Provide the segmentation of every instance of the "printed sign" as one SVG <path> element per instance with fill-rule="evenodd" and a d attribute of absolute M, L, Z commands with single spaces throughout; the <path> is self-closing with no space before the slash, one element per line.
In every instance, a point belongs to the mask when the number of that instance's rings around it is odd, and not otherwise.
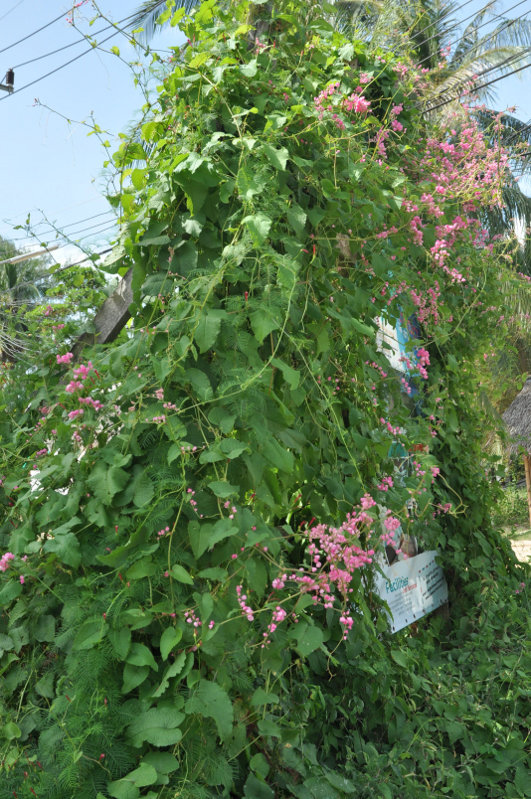
<path fill-rule="evenodd" d="M 376 577 L 376 592 L 388 604 L 391 615 L 391 631 L 396 632 L 423 617 L 445 603 L 448 598 L 448 590 L 443 571 L 435 561 L 437 551 L 427 551 L 406 560 L 397 561 L 390 566 L 382 566 L 383 576 L 379 573 Z"/>

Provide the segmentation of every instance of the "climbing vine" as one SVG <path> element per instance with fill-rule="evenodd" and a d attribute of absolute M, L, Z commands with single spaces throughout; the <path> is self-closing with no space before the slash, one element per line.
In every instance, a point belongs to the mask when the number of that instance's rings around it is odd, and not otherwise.
<path fill-rule="evenodd" d="M 383 604 L 371 590 L 379 552 L 414 537 L 424 549 L 441 548 L 455 608 L 472 608 L 494 573 L 509 593 L 519 580 L 512 557 L 489 525 L 490 491 L 479 456 L 478 409 L 470 402 L 476 387 L 474 364 L 497 317 L 497 280 L 512 278 L 500 257 L 507 243 L 491 242 L 478 220 L 479 209 L 498 203 L 507 160 L 502 149 L 488 144 L 471 118 L 447 129 L 429 127 L 419 110 L 419 74 L 387 53 L 344 38 L 312 3 L 276 2 L 265 34 L 255 35 L 261 3 L 236 2 L 225 12 L 208 0 L 190 17 L 178 10 L 170 20 L 188 35 L 137 137 L 125 139 L 114 160 L 122 175 L 121 193 L 110 201 L 123 208 L 123 233 L 105 267 L 122 275 L 133 269 L 132 322 L 112 345 L 79 349 L 54 320 L 54 337 L 43 340 L 43 364 L 33 371 L 18 365 L 3 370 L 1 580 L 4 755 L 5 780 L 16 795 L 98 797 L 243 796 L 341 796 L 373 789 L 365 764 L 378 759 L 349 727 L 366 706 L 365 738 L 385 713 L 368 688 L 354 689 L 345 715 L 331 676 L 344 691 L 370 668 L 382 677 L 382 695 L 395 696 L 385 663 L 408 671 L 417 660 L 394 645 Z M 416 316 L 411 342 L 399 372 L 379 328 Z M 396 452 L 411 454 L 409 474 L 398 479 L 393 469 Z M 475 778 L 458 774 L 453 795 L 466 797 Z M 426 786 L 436 780 L 437 762 L 423 754 Z M 506 780 L 516 779 L 517 756 L 508 768 Z M 419 782 L 409 795 L 428 796 Z M 310 728 L 324 724 L 320 743 Z"/>

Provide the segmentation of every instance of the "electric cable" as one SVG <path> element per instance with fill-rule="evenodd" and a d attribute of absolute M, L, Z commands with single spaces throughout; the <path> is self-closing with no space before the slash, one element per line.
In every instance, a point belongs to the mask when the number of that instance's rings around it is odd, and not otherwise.
<path fill-rule="evenodd" d="M 418 32 L 412 31 L 412 35 L 415 37 L 419 36 L 427 30 L 434 25 L 440 23 L 444 19 L 451 13 L 456 13 L 463 10 L 462 9 L 466 6 L 475 1 L 476 0 L 469 0 L 461 5 L 456 9 L 450 8 L 434 21 L 430 23 Z M 485 8 L 493 4 L 493 2 L 489 2 L 483 7 Z M 474 12 L 477 14 L 478 12 Z"/>
<path fill-rule="evenodd" d="M 107 210 L 61 226 L 55 226 L 51 223 L 47 221 L 38 222 L 32 227 L 34 239 L 40 235 L 44 236 L 57 230 L 61 232 L 66 229 L 72 227 L 76 227 L 99 217 L 115 213 L 112 208 Z M 30 236 L 20 236 L 18 237 L 10 237 L 10 241 L 32 240 Z M 40 234 L 37 228 L 48 225 L 49 231 L 42 231 Z"/>
<path fill-rule="evenodd" d="M 100 42 L 79 54 L 61 65 L 17 89 L 13 92 L 0 98 L 0 102 L 10 96 L 32 86 L 33 85 L 59 71 L 85 55 L 99 48 L 103 44 L 119 34 L 126 36 L 130 40 L 131 36 L 117 26 L 130 19 L 135 15 L 132 14 L 115 23 L 110 24 L 106 29 L 113 28 L 114 32 Z M 70 46 L 70 44 L 62 48 L 58 48 L 57 50 L 44 55 L 38 58 L 43 58 L 65 49 Z M 74 43 L 79 44 L 82 40 Z"/>
<path fill-rule="evenodd" d="M 507 57 L 503 61 L 489 67 L 476 74 L 470 78 L 458 82 L 432 97 L 429 103 L 442 98 L 449 99 L 458 99 L 463 90 L 468 84 L 472 84 L 472 90 L 474 91 L 473 81 L 475 81 L 492 71 L 496 70 L 515 62 L 520 61 L 525 54 L 519 53 Z M 447 98 L 446 97 L 450 92 L 455 95 L 455 97 Z M 505 76 L 507 77 L 513 73 L 509 73 Z M 425 108 L 425 110 L 430 110 L 429 108 Z M 527 49 L 531 52 L 531 48 Z"/>
<path fill-rule="evenodd" d="M 23 0 L 18 0 L 18 2 L 13 6 L 5 13 L 0 17 L 0 21 L 7 17 L 13 11 L 25 1 Z"/>
<path fill-rule="evenodd" d="M 427 39 L 424 39 L 423 44 L 426 44 L 436 38 L 444 36 L 455 28 L 457 28 L 469 19 L 477 16 L 477 12 L 475 10 L 474 13 L 469 15 L 455 24 L 446 29 L 443 33 L 435 33 Z M 518 2 L 508 8 L 501 14 L 496 14 L 491 18 L 477 26 L 476 30 L 478 30 L 496 19 L 505 19 L 508 12 L 511 11 L 526 2 L 526 0 L 518 0 Z"/>
<path fill-rule="evenodd" d="M 84 258 L 72 264 L 65 265 L 54 271 L 54 275 L 66 270 L 82 264 L 90 260 L 92 264 L 95 262 L 91 261 L 91 256 L 85 256 Z M 106 254 L 112 251 L 113 247 L 109 247 L 92 255 L 100 256 Z"/>
<path fill-rule="evenodd" d="M 474 87 L 474 92 L 479 90 L 487 87 L 503 79 L 511 76 L 531 67 L 531 63 L 530 63 L 508 73 L 498 77 L 478 86 Z M 452 102 L 455 102 L 456 98 L 452 98 L 429 108 L 424 109 L 424 113 L 431 112 Z"/>
<path fill-rule="evenodd" d="M 4 48 L 0 50 L 0 54 L 1 54 L 21 43 L 32 37 L 43 30 L 49 27 L 56 22 L 65 17 L 65 11 L 58 16 L 46 24 L 37 29 L 36 30 Z"/>
<path fill-rule="evenodd" d="M 105 225 L 109 226 L 104 229 L 109 229 L 116 226 L 114 220 L 111 225 L 109 220 L 107 219 L 95 224 L 81 229 L 68 234 L 67 238 L 74 240 L 79 235 L 88 231 L 100 228 Z M 102 231 L 95 230 L 95 233 L 89 235 L 93 235 Z"/>
<path fill-rule="evenodd" d="M 96 37 L 112 28 L 120 32 L 124 32 L 117 27 L 135 16 L 134 14 L 131 14 L 114 23 L 113 21 L 90 36 L 87 35 L 76 41 L 70 43 L 61 47 L 38 56 L 21 63 L 13 67 L 14 70 L 56 54 L 60 52 L 83 43 L 83 42 Z"/>
<path fill-rule="evenodd" d="M 77 46 L 87 41 L 87 37 L 84 36 L 78 40 L 56 49 L 40 55 L 16 65 L 12 68 L 15 70 L 35 62 L 46 58 L 56 54 L 72 47 Z M 99 35 L 114 26 L 112 25 L 108 25 L 93 34 L 92 38 Z"/>
<path fill-rule="evenodd" d="M 506 24 L 501 26 L 499 32 L 506 29 L 528 15 L 529 12 L 525 12 L 513 20 L 507 20 Z M 476 31 L 493 21 L 493 19 L 504 19 L 503 15 L 496 15 L 496 16 L 488 20 L 477 27 Z M 425 57 L 414 65 L 417 67 L 429 60 L 434 56 L 430 55 Z M 525 0 L 518 0 L 520 1 L 507 9 L 505 13 L 527 1 Z M 459 42 L 461 37 L 459 37 L 449 43 L 451 47 L 458 42 Z M 442 38 L 451 28 L 450 28 L 444 31 L 436 35 Z"/>
<path fill-rule="evenodd" d="M 54 74 L 74 62 L 78 60 L 85 55 L 101 47 L 104 43 L 117 36 L 121 31 L 116 29 L 115 31 L 95 46 L 93 46 L 79 54 L 45 74 L 22 86 L 10 94 L 0 98 L 0 102 L 34 85 L 44 79 Z"/>
<path fill-rule="evenodd" d="M 73 241 L 76 242 L 82 241 L 88 238 L 92 238 L 96 236 L 100 236 L 100 235 L 109 231 L 114 230 L 117 232 L 114 224 L 93 233 L 87 234 L 76 239 L 72 238 Z"/>

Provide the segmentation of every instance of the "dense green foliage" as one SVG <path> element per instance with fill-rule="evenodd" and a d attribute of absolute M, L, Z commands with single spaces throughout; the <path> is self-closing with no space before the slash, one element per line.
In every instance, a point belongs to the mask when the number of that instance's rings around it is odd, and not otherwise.
<path fill-rule="evenodd" d="M 491 492 L 480 458 L 483 419 L 471 400 L 477 387 L 473 366 L 496 317 L 497 279 L 510 277 L 474 222 L 454 222 L 460 214 L 496 201 L 504 160 L 470 132 L 428 131 L 415 106 L 414 83 L 388 53 L 369 55 L 364 45 L 349 42 L 307 5 L 285 1 L 277 4 L 266 42 L 250 37 L 257 4 L 237 3 L 228 14 L 206 3 L 183 25 L 191 43 L 161 87 L 159 106 L 142 127 L 142 141 L 127 139 L 115 159 L 123 172 L 124 235 L 107 266 L 133 273 L 133 325 L 113 344 L 72 359 L 65 330 L 43 337 L 43 362 L 36 369 L 18 363 L 3 372 L 1 553 L 0 595 L 2 790 L 20 797 L 232 797 L 451 796 L 456 798 L 524 796 L 523 638 L 521 577 L 511 551 L 490 525 Z M 381 550 L 386 521 L 396 520 L 427 549 L 442 549 L 453 611 L 447 630 L 441 617 L 391 637 L 383 606 L 373 592 L 372 550 Z M 410 367 L 409 397 L 376 338 L 376 318 L 416 312 L 422 323 L 418 364 Z M 462 181 L 444 190 L 438 142 L 459 152 Z M 410 475 L 393 483 L 393 447 L 415 452 Z M 322 551 L 341 528 L 346 533 L 339 558 Z M 322 549 L 318 565 L 311 549 L 312 538 Z"/>

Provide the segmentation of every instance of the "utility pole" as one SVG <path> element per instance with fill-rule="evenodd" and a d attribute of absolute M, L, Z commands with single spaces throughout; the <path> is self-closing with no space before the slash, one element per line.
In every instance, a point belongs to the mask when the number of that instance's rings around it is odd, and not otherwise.
<path fill-rule="evenodd" d="M 14 89 L 14 69 L 10 69 L 6 71 L 5 80 L 5 84 L 0 82 L 0 89 L 9 93 L 13 93 Z"/>

